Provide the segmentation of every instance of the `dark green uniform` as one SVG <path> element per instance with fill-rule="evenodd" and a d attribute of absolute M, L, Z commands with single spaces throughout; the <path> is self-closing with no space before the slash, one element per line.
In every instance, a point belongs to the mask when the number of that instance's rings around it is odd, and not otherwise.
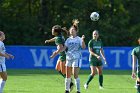
<path fill-rule="evenodd" d="M 55 39 L 55 44 L 57 45 L 61 44 L 64 45 L 65 41 L 65 39 L 61 36 L 56 36 Z M 59 59 L 60 60 L 63 62 L 66 61 L 66 56 L 65 51 L 58 53 L 60 54 Z"/>
<path fill-rule="evenodd" d="M 138 76 L 140 79 L 140 44 L 139 46 L 135 48 L 132 50 L 132 54 L 130 55 L 135 55 L 137 57 L 138 61 Z"/>
<path fill-rule="evenodd" d="M 88 44 L 88 47 L 93 49 L 91 50 L 95 53 L 100 56 L 100 49 L 102 48 L 102 44 L 101 40 L 97 40 L 97 41 L 93 39 L 91 39 Z M 97 59 L 98 58 L 92 55 L 89 56 L 90 65 L 93 66 L 102 66 L 102 61 Z"/>

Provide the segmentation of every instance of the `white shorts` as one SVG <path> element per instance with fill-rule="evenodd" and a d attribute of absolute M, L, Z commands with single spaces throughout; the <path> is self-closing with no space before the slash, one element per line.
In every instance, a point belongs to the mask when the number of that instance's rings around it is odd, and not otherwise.
<path fill-rule="evenodd" d="M 0 64 L 0 72 L 6 72 L 6 67 L 5 63 L 1 63 L 3 64 Z"/>
<path fill-rule="evenodd" d="M 81 67 L 82 63 L 82 60 L 80 59 L 75 59 L 71 60 L 66 60 L 66 66 L 71 67 Z"/>

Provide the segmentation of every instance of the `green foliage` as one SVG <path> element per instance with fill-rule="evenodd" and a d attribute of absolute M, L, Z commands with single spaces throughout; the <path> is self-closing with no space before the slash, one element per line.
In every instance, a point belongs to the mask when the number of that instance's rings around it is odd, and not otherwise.
<path fill-rule="evenodd" d="M 92 37 L 92 31 L 96 29 L 100 31 L 100 36 L 105 46 L 131 46 L 136 44 L 135 42 L 136 36 L 137 38 L 140 34 L 139 28 L 140 16 L 140 9 L 139 11 L 140 5 L 139 7 L 140 1 L 138 0 L 124 0 L 126 1 L 120 0 L 39 0 L 0 0 L 0 30 L 1 30 L 5 32 L 7 37 L 6 42 L 6 44 L 11 45 L 44 45 L 45 38 L 46 39 L 48 39 L 52 37 L 51 32 L 51 28 L 52 26 L 57 24 L 64 26 L 68 28 L 72 25 L 72 19 L 78 18 L 80 22 L 79 27 L 79 35 L 85 34 L 86 38 L 86 44 Z M 100 20 L 96 22 L 91 21 L 89 17 L 91 12 L 92 12 L 95 11 L 99 12 L 100 16 Z"/>

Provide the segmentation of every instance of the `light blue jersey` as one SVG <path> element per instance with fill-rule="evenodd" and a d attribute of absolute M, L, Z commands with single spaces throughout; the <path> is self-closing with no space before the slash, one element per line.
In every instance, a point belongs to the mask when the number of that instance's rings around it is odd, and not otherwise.
<path fill-rule="evenodd" d="M 5 47 L 3 42 L 1 40 L 0 43 L 0 52 L 3 54 L 5 54 Z M 5 57 L 1 56 L 0 57 L 0 64 L 5 63 Z"/>
<path fill-rule="evenodd" d="M 71 60 L 81 58 L 81 53 L 82 39 L 78 36 L 74 37 L 75 38 L 71 37 L 70 37 L 65 41 L 65 45 L 68 49 L 66 54 L 66 58 L 67 60 Z"/>

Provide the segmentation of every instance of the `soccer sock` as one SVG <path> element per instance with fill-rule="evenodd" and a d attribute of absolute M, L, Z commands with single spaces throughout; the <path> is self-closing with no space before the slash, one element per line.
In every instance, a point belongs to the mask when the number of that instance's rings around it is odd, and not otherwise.
<path fill-rule="evenodd" d="M 86 83 L 88 85 L 93 78 L 93 77 L 94 76 L 90 75 L 89 74 L 88 79 Z"/>
<path fill-rule="evenodd" d="M 137 81 L 137 93 L 140 93 L 140 82 Z"/>
<path fill-rule="evenodd" d="M 65 78 L 65 90 L 68 91 L 70 90 L 70 86 L 71 78 Z"/>
<path fill-rule="evenodd" d="M 6 81 L 2 81 L 0 87 L 0 93 L 4 92 L 3 91 L 3 89 L 5 85 Z"/>
<path fill-rule="evenodd" d="M 100 86 L 103 86 L 103 75 L 99 75 L 99 82 Z"/>
<path fill-rule="evenodd" d="M 65 75 L 60 71 L 57 72 L 61 73 L 59 74 L 65 78 L 67 76 Z"/>
<path fill-rule="evenodd" d="M 80 91 L 80 79 L 78 78 L 76 78 L 75 81 L 76 88 L 79 93 Z"/>

